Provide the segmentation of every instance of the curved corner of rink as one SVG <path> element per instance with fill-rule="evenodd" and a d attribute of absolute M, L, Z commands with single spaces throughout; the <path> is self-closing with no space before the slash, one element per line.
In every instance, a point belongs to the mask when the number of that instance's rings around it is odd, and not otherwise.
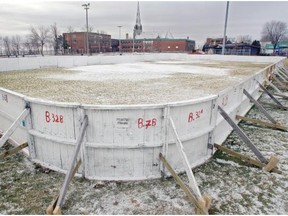
<path fill-rule="evenodd" d="M 253 105 L 243 93 L 244 88 L 257 100 L 261 94 L 258 83 L 265 83 L 265 78 L 269 77 L 275 68 L 276 64 L 280 63 L 283 59 L 276 58 L 271 60 L 271 65 L 267 67 L 233 87 L 228 88 L 218 94 L 194 100 L 155 105 L 135 105 L 119 106 L 87 105 L 75 103 L 59 103 L 32 98 L 1 88 L 0 89 L 1 98 L 0 103 L 0 129 L 5 132 L 23 111 L 25 107 L 30 107 L 30 113 L 13 134 L 11 139 L 15 145 L 29 141 L 29 156 L 36 162 L 55 170 L 64 172 L 68 170 L 70 161 L 73 156 L 76 142 L 84 116 L 88 116 L 88 124 L 78 157 L 82 159 L 82 164 L 78 172 L 83 174 L 86 178 L 102 180 L 141 180 L 161 177 L 162 168 L 159 158 L 159 152 L 164 155 L 177 172 L 184 171 L 182 159 L 178 151 L 174 134 L 170 122 L 170 118 L 172 119 L 192 168 L 198 166 L 208 160 L 214 153 L 209 144 L 217 143 L 221 144 L 233 130 L 218 112 L 218 106 L 222 107 L 234 121 L 236 115 L 245 115 Z M 93 57 L 51 57 L 41 58 L 37 63 L 37 58 L 31 60 L 35 66 L 29 66 L 27 61 L 22 68 L 35 68 L 44 66 L 53 61 L 64 64 L 68 66 L 108 63 L 118 61 L 123 61 L 123 56 L 111 57 L 110 61 L 108 56 L 97 56 Z M 147 60 L 156 56 L 142 55 L 134 55 L 128 59 L 132 61 Z M 189 59 L 189 55 L 178 55 L 164 54 L 157 57 L 161 59 L 172 59 L 178 56 Z M 10 59 L 5 68 L 11 67 Z M 220 56 L 216 56 L 216 58 L 226 60 Z M 198 56 L 195 58 L 211 58 Z"/>

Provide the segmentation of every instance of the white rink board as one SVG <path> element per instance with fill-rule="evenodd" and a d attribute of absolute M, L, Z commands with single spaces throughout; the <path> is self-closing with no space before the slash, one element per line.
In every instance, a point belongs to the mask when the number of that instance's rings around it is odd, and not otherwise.
<path fill-rule="evenodd" d="M 177 172 L 184 172 L 183 163 L 177 148 L 172 128 L 169 122 L 169 117 L 173 120 L 192 168 L 200 165 L 213 156 L 213 150 L 208 148 L 209 144 L 217 143 L 222 144 L 232 130 L 232 129 L 218 112 L 218 106 L 222 107 L 236 123 L 235 115 L 245 115 L 253 105 L 243 93 L 244 88 L 257 100 L 260 96 L 259 87 L 256 80 L 263 84 L 265 79 L 273 70 L 277 61 L 273 59 L 274 63 L 235 86 L 224 90 L 218 94 L 199 99 L 168 104 L 150 105 L 101 106 L 72 103 L 57 103 L 28 97 L 0 88 L 0 128 L 3 133 L 21 113 L 27 104 L 31 107 L 31 116 L 18 130 L 12 135 L 12 139 L 19 144 L 28 140 L 30 157 L 36 162 L 58 171 L 66 172 L 74 152 L 76 140 L 79 135 L 82 120 L 86 114 L 88 118 L 88 124 L 81 150 L 78 156 L 83 162 L 78 172 L 84 174 L 86 178 L 104 180 L 135 180 L 161 178 L 161 164 L 159 158 L 159 153 L 164 154 L 169 162 Z M 13 70 L 13 60 L 17 61 L 14 68 L 49 67 L 49 66 L 64 67 L 80 66 L 82 65 L 132 62 L 154 60 L 163 60 L 179 58 L 190 59 L 189 55 L 170 54 L 148 55 L 143 55 L 121 56 L 95 56 L 89 57 L 85 56 L 63 57 L 39 57 L 40 61 L 33 60 L 30 65 L 23 59 L 8 59 L 8 64 L 0 69 Z M 210 59 L 212 56 L 196 56 L 200 59 Z M 220 55 L 213 58 L 224 59 Z M 243 57 L 243 61 L 247 61 L 247 57 Z M 27 126 L 31 117 L 31 125 Z M 0 63 L 4 63 L 1 58 Z"/>
<path fill-rule="evenodd" d="M 0 72 L 11 71 L 15 70 L 36 69 L 47 67 L 60 67 L 69 68 L 79 66 L 83 66 L 99 64 L 109 64 L 130 63 L 142 61 L 177 60 L 182 60 L 189 61 L 190 59 L 194 61 L 197 60 L 208 60 L 227 61 L 227 56 L 217 55 L 192 55 L 180 53 L 155 53 L 151 54 L 145 53 L 137 54 L 127 54 L 111 56 L 104 55 L 90 56 L 46 56 L 30 57 L 8 58 L 4 58 L 0 59 Z M 277 57 L 273 57 L 249 56 L 229 56 L 229 61 L 233 61 L 246 62 L 244 61 L 253 62 L 271 62 L 271 64 L 281 60 L 281 58 Z"/>

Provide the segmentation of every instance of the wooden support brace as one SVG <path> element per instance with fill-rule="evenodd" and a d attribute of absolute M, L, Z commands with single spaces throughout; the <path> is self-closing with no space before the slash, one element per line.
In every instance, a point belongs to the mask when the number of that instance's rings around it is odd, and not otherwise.
<path fill-rule="evenodd" d="M 275 168 L 275 166 L 276 168 L 279 161 L 279 157 L 278 159 L 277 157 L 273 155 L 272 157 L 271 155 L 271 157 L 268 164 L 264 167 L 263 166 L 263 170 L 269 172 Z"/>
<path fill-rule="evenodd" d="M 288 128 L 284 126 L 279 124 L 275 124 L 267 122 L 257 119 L 255 119 L 251 118 L 238 115 L 236 115 L 236 119 L 238 120 L 242 120 L 248 122 L 252 122 L 250 123 L 256 124 L 267 127 L 274 129 L 279 129 L 284 131 L 288 131 Z"/>
<path fill-rule="evenodd" d="M 282 71 L 278 70 L 277 73 L 278 76 L 282 78 L 280 79 L 282 79 L 284 83 L 287 83 L 288 79 L 288 76 L 284 73 Z"/>
<path fill-rule="evenodd" d="M 279 93 L 282 94 L 282 92 L 272 83 L 272 79 L 270 82 L 266 77 L 265 80 L 267 83 L 267 85 L 271 86 L 271 87 Z M 273 94 L 272 93 L 272 95 L 273 95 Z"/>
<path fill-rule="evenodd" d="M 243 161 L 261 168 L 267 167 L 269 163 L 267 164 L 261 162 L 257 160 L 251 158 L 247 156 L 234 151 L 226 147 L 216 144 L 214 144 L 214 145 L 217 149 L 222 151 L 228 154 L 233 157 Z M 276 164 L 271 170 L 269 166 L 270 171 L 280 174 L 283 172 L 276 168 Z M 271 158 L 274 157 L 273 155 Z M 267 170 L 268 172 L 268 169 Z"/>
<path fill-rule="evenodd" d="M 58 196 L 52 201 L 51 206 L 50 204 L 46 210 L 46 214 L 48 215 L 52 215 L 55 208 L 58 200 L 59 198 L 59 193 Z M 72 179 L 75 175 L 80 166 L 82 161 L 81 162 L 81 158 L 76 164 L 76 165 L 73 170 L 73 172 L 70 179 L 69 178 L 69 183 L 70 183 Z M 61 210 L 59 208 L 60 212 L 59 211 L 56 213 L 61 214 Z"/>
<path fill-rule="evenodd" d="M 3 135 L 0 140 L 0 147 L 2 147 L 9 138 L 21 123 L 28 115 L 30 112 L 30 108 L 25 108 L 23 111 L 12 124 L 9 128 Z"/>
<path fill-rule="evenodd" d="M 286 90 L 288 90 L 288 87 L 281 82 L 275 75 L 273 78 L 279 85 L 280 85 L 281 89 Z"/>
<path fill-rule="evenodd" d="M 284 77 L 280 71 L 277 71 L 275 74 L 283 80 L 280 82 L 285 83 L 286 80 L 287 82 L 287 78 L 285 76 Z"/>
<path fill-rule="evenodd" d="M 170 123 L 173 130 L 175 139 L 176 141 L 176 145 L 183 160 L 184 166 L 187 176 L 189 180 L 189 185 L 190 187 L 193 191 L 195 195 L 199 198 L 201 197 L 201 194 L 196 181 L 193 174 L 189 161 L 184 151 L 184 148 L 177 132 L 174 122 L 170 116 Z"/>
<path fill-rule="evenodd" d="M 277 68 L 277 72 L 281 74 L 282 76 L 286 78 L 287 82 L 288 80 L 288 74 L 284 73 L 286 72 L 280 68 Z"/>
<path fill-rule="evenodd" d="M 69 181 L 72 175 L 74 166 L 76 162 L 79 151 L 82 143 L 83 139 L 88 123 L 88 119 L 87 115 L 85 115 L 81 126 L 79 136 L 77 137 L 76 144 L 73 156 L 73 158 L 71 158 L 70 166 L 65 177 L 65 179 L 59 195 L 59 197 L 55 208 L 53 212 L 53 214 L 61 214 L 61 208 L 63 204 L 66 193 L 68 189 Z"/>
<path fill-rule="evenodd" d="M 209 200 L 208 196 L 204 196 L 207 198 L 203 198 L 200 200 L 195 197 L 191 191 L 177 174 L 172 167 L 161 153 L 160 152 L 159 157 L 160 159 L 163 163 L 167 170 L 171 173 L 175 180 L 179 185 L 184 192 L 188 197 L 192 204 L 195 205 L 197 210 L 196 209 L 197 214 L 203 214 L 208 215 L 208 208 L 210 208 L 211 202 L 211 197 Z"/>
<path fill-rule="evenodd" d="M 263 107 L 259 102 L 252 97 L 252 95 L 250 95 L 244 88 L 243 92 L 255 105 L 266 117 L 267 118 L 272 122 L 272 123 L 277 124 L 277 121 L 275 120 L 274 119 Z"/>
<path fill-rule="evenodd" d="M 288 99 L 288 95 L 282 94 L 284 93 L 273 93 L 274 96 L 282 97 L 282 98 L 287 100 Z"/>
<path fill-rule="evenodd" d="M 283 66 L 285 65 L 281 66 L 278 66 L 278 70 L 279 69 L 288 76 L 288 70 Z"/>
<path fill-rule="evenodd" d="M 283 106 L 269 91 L 261 84 L 261 83 L 257 81 L 261 89 L 267 94 L 268 94 L 268 95 L 274 102 L 280 106 L 284 107 Z"/>
<path fill-rule="evenodd" d="M 234 130 L 238 135 L 245 143 L 253 152 L 262 163 L 267 164 L 268 162 L 266 159 L 253 143 L 251 141 L 247 136 L 241 129 L 229 116 L 219 105 L 218 108 L 218 109 L 220 113 L 223 117 L 229 124 Z"/>
<path fill-rule="evenodd" d="M 6 150 L 1 153 L 0 154 L 0 159 L 4 158 L 10 155 L 14 154 L 18 152 L 24 148 L 26 148 L 28 145 L 28 143 L 26 142 L 18 146 L 8 150 Z"/>
<path fill-rule="evenodd" d="M 273 107 L 274 108 L 281 109 L 282 110 L 286 110 L 287 112 L 288 108 L 288 107 L 282 105 L 282 106 L 277 105 L 279 104 L 274 104 L 267 102 L 265 102 L 261 101 L 260 103 L 264 105 L 268 105 Z"/>

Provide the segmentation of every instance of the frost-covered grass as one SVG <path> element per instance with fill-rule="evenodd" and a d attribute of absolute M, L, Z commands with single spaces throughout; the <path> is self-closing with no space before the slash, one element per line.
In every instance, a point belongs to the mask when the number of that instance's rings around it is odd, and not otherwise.
<path fill-rule="evenodd" d="M 232 158 L 224 153 L 217 152 L 210 161 L 194 170 L 195 176 L 202 193 L 206 193 L 212 196 L 213 200 L 210 214 L 287 214 L 288 210 L 288 132 L 276 130 L 240 123 L 241 127 L 252 141 L 268 159 L 274 153 L 280 158 L 279 168 L 284 172 L 281 174 L 269 173 Z M 106 182 L 102 185 L 95 181 L 91 181 L 80 178 L 74 178 L 70 185 L 64 206 L 62 210 L 63 214 L 194 214 L 194 208 L 173 178 L 132 182 Z M 17 154 L 0 161 L 0 214 L 43 214 L 50 203 L 56 196 L 64 180 L 64 175 L 56 172 L 48 172 L 36 166 L 21 154 Z M 248 147 L 237 136 L 233 131 L 223 145 L 247 155 L 256 158 Z M 281 123 L 288 126 L 287 111 L 273 109 L 265 105 L 268 112 Z M 247 116 L 265 120 L 264 116 L 259 112 L 257 108 L 253 108 Z M 259 101 L 272 101 L 264 95 Z M 283 104 L 288 106 L 288 101 L 280 99 Z M 180 177 L 187 182 L 187 178 L 185 174 Z"/>

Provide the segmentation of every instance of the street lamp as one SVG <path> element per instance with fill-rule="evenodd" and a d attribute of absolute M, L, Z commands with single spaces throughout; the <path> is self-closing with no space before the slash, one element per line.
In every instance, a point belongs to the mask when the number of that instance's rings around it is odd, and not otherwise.
<path fill-rule="evenodd" d="M 119 29 L 119 51 L 121 54 L 121 27 L 123 26 L 117 26 Z"/>
<path fill-rule="evenodd" d="M 227 1 L 226 8 L 226 14 L 225 18 L 224 33 L 223 42 L 222 51 L 222 55 L 225 55 L 226 38 L 226 33 L 227 25 L 228 15 L 229 5 L 229 1 Z"/>
<path fill-rule="evenodd" d="M 86 3 L 88 4 L 82 4 L 82 5 L 86 11 L 86 31 L 87 29 L 86 38 L 86 50 L 88 56 L 89 53 L 89 47 L 88 32 L 88 11 L 90 4 L 91 3 Z"/>

